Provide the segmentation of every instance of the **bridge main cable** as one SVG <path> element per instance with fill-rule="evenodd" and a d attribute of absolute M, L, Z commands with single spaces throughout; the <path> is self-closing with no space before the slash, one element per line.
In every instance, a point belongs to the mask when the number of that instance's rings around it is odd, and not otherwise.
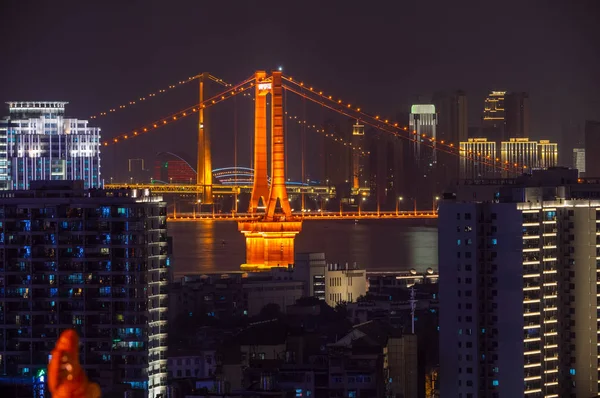
<path fill-rule="evenodd" d="M 306 87 L 303 83 L 299 83 L 288 77 L 283 78 L 289 83 L 282 85 L 285 89 L 301 97 L 308 99 L 317 104 L 341 114 L 358 120 L 366 124 L 388 133 L 407 140 L 427 146 L 436 150 L 482 163 L 501 170 L 516 174 L 520 174 L 528 167 L 524 165 L 501 163 L 497 157 L 495 160 L 490 158 L 472 156 L 472 152 L 464 154 L 461 153 L 460 148 L 452 144 L 447 144 L 443 141 L 436 141 L 434 137 L 428 137 L 424 134 L 418 138 L 415 131 L 411 134 L 406 128 L 399 127 L 398 123 L 392 123 L 388 120 L 382 119 L 378 116 L 374 116 L 362 111 L 358 107 L 355 109 L 349 104 L 344 103 L 340 100 L 336 101 L 330 96 L 325 96 L 321 91 L 317 92 L 311 87 Z"/>
<path fill-rule="evenodd" d="M 120 134 L 113 138 L 102 142 L 102 146 L 107 146 L 110 144 L 115 144 L 130 139 L 157 129 L 165 125 L 176 121 L 191 115 L 199 111 L 200 107 L 207 108 L 224 101 L 249 89 L 254 86 L 254 76 L 251 77 L 236 85 L 231 87 L 196 105 L 183 109 L 164 118 L 159 119 L 140 128 L 132 130 L 130 132 Z"/>

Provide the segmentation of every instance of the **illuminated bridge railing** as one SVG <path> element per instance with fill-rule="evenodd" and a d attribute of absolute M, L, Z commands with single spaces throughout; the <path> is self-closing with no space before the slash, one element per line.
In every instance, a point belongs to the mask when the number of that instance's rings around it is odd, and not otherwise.
<path fill-rule="evenodd" d="M 295 218 L 307 221 L 308 220 L 373 220 L 377 219 L 381 220 L 404 219 L 437 219 L 437 212 L 429 211 L 372 212 L 344 212 L 315 211 L 311 212 L 293 212 Z M 263 213 L 254 214 L 246 213 L 183 213 L 177 212 L 177 214 L 168 217 L 168 221 L 180 221 L 184 222 L 191 221 L 205 221 L 209 220 L 218 221 L 249 221 L 261 219 Z"/>
<path fill-rule="evenodd" d="M 201 194 L 203 190 L 202 186 L 191 184 L 127 184 L 113 183 L 104 185 L 104 189 L 132 189 L 149 190 L 154 193 L 163 194 L 169 193 L 178 194 Z M 287 190 L 289 194 L 295 194 L 322 195 L 330 197 L 335 197 L 335 188 L 327 186 L 295 185 L 288 185 Z M 212 186 L 213 194 L 220 195 L 227 195 L 239 193 L 250 193 L 252 190 L 252 185 L 240 185 L 236 186 L 228 185 L 214 184 Z"/>

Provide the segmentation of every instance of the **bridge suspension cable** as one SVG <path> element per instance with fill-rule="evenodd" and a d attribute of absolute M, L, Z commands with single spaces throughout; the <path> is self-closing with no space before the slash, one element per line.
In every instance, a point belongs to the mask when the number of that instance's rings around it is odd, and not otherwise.
<path fill-rule="evenodd" d="M 158 95 L 171 91 L 174 89 L 198 79 L 202 75 L 195 75 L 197 76 L 188 77 L 187 79 L 178 81 L 177 83 L 169 85 L 166 89 L 159 89 L 155 91 L 139 97 L 137 99 L 131 100 L 126 103 L 110 108 L 105 111 L 99 112 L 89 117 L 91 119 L 96 119 L 100 117 L 107 116 L 111 114 L 128 108 L 141 102 L 154 98 Z M 221 79 L 209 74 L 208 78 L 213 81 L 226 87 L 231 87 L 232 85 L 225 82 Z"/>
<path fill-rule="evenodd" d="M 248 89 L 254 86 L 254 76 L 253 76 L 234 86 L 230 86 L 227 90 L 220 93 L 200 103 L 182 110 L 148 124 L 138 129 L 135 129 L 127 133 L 121 134 L 111 139 L 102 142 L 102 146 L 107 146 L 110 144 L 115 144 L 157 129 L 165 125 L 176 121 L 196 113 L 201 108 L 207 108 L 224 101 L 243 92 Z"/>
<path fill-rule="evenodd" d="M 364 123 L 386 132 L 407 140 L 427 146 L 436 150 L 472 160 L 505 171 L 517 174 L 520 174 L 528 167 L 525 165 L 503 163 L 498 157 L 494 159 L 489 156 L 485 157 L 478 157 L 471 151 L 463 154 L 458 146 L 453 143 L 447 143 L 443 140 L 439 141 L 432 137 L 423 134 L 418 138 L 416 131 L 409 132 L 407 127 L 400 127 L 398 123 L 391 122 L 387 119 L 383 119 L 378 115 L 373 115 L 362 111 L 360 107 L 354 106 L 341 100 L 334 100 L 332 96 L 327 96 L 321 91 L 317 91 L 311 86 L 307 87 L 301 82 L 294 81 L 293 78 L 284 76 L 283 78 L 288 84 L 282 85 L 285 89 L 329 109 L 349 117 L 355 118 Z"/>

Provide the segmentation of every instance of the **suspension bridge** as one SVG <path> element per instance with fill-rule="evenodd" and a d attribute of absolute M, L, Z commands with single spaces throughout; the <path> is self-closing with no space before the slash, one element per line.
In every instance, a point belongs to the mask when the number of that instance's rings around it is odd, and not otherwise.
<path fill-rule="evenodd" d="M 403 198 L 398 198 L 395 211 L 381 211 L 377 202 L 377 211 L 364 211 L 360 203 L 367 198 L 359 196 L 357 206 L 351 210 L 344 209 L 341 201 L 339 211 L 322 210 L 306 211 L 304 196 L 318 191 L 325 199 L 334 192 L 328 186 L 314 187 L 308 186 L 290 187 L 286 182 L 286 152 L 284 120 L 292 117 L 285 112 L 283 99 L 284 91 L 316 104 L 323 108 L 374 128 L 380 132 L 404 139 L 419 149 L 428 147 L 434 154 L 443 153 L 477 162 L 511 174 L 522 174 L 526 166 L 508 163 L 476 153 L 461 151 L 457 143 L 447 142 L 410 130 L 406 127 L 375 114 L 368 113 L 357 106 L 327 94 L 278 70 L 270 72 L 258 71 L 246 79 L 236 84 L 231 84 L 208 73 L 203 73 L 180 82 L 179 85 L 197 80 L 199 84 L 199 103 L 145 125 L 102 142 L 104 147 L 135 139 L 183 119 L 194 116 L 198 118 L 196 183 L 186 184 L 107 184 L 106 188 L 121 188 L 125 187 L 151 190 L 155 192 L 196 195 L 203 206 L 212 205 L 212 212 L 177 213 L 175 205 L 169 217 L 170 221 L 198 221 L 215 220 L 238 222 L 239 231 L 246 237 L 246 262 L 241 269 L 256 270 L 266 269 L 283 264 L 291 264 L 294 260 L 294 237 L 301 232 L 303 220 L 368 219 L 437 219 L 436 204 L 439 197 L 433 198 L 431 211 L 417 210 L 416 201 L 412 211 L 399 211 L 398 204 Z M 205 113 L 207 109 L 236 96 L 253 93 L 254 105 L 253 163 L 253 185 L 226 185 L 213 183 L 213 175 L 210 132 L 205 125 Z M 233 195 L 235 207 L 231 214 L 215 212 L 214 195 Z M 243 214 L 237 211 L 237 196 L 244 191 L 249 191 L 250 199 L 247 211 Z M 224 89 L 219 93 L 208 98 L 204 95 L 205 84 L 211 81 L 220 84 Z M 367 149 L 350 142 L 339 142 L 360 156 L 369 156 Z M 289 194 L 290 190 L 302 197 L 300 212 L 291 208 Z M 105 116 L 137 102 L 131 102 L 91 117 Z M 160 90 L 139 100 L 143 101 L 169 90 Z M 304 153 L 302 163 L 302 177 L 304 182 Z M 268 138 L 268 127 L 270 127 L 270 144 Z M 271 98 L 268 110 L 267 97 Z"/>

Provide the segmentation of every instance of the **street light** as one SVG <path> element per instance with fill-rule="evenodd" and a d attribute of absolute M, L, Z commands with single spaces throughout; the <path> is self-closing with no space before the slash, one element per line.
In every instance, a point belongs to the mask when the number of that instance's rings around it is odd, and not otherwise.
<path fill-rule="evenodd" d="M 434 214 L 436 211 L 436 206 L 437 200 L 438 202 L 440 198 L 439 196 L 435 196 L 434 200 L 433 201 L 433 205 L 432 210 Z"/>
<path fill-rule="evenodd" d="M 396 203 L 396 216 L 400 215 L 399 214 L 399 204 L 403 199 L 403 198 L 401 195 L 398 199 L 398 201 Z"/>

